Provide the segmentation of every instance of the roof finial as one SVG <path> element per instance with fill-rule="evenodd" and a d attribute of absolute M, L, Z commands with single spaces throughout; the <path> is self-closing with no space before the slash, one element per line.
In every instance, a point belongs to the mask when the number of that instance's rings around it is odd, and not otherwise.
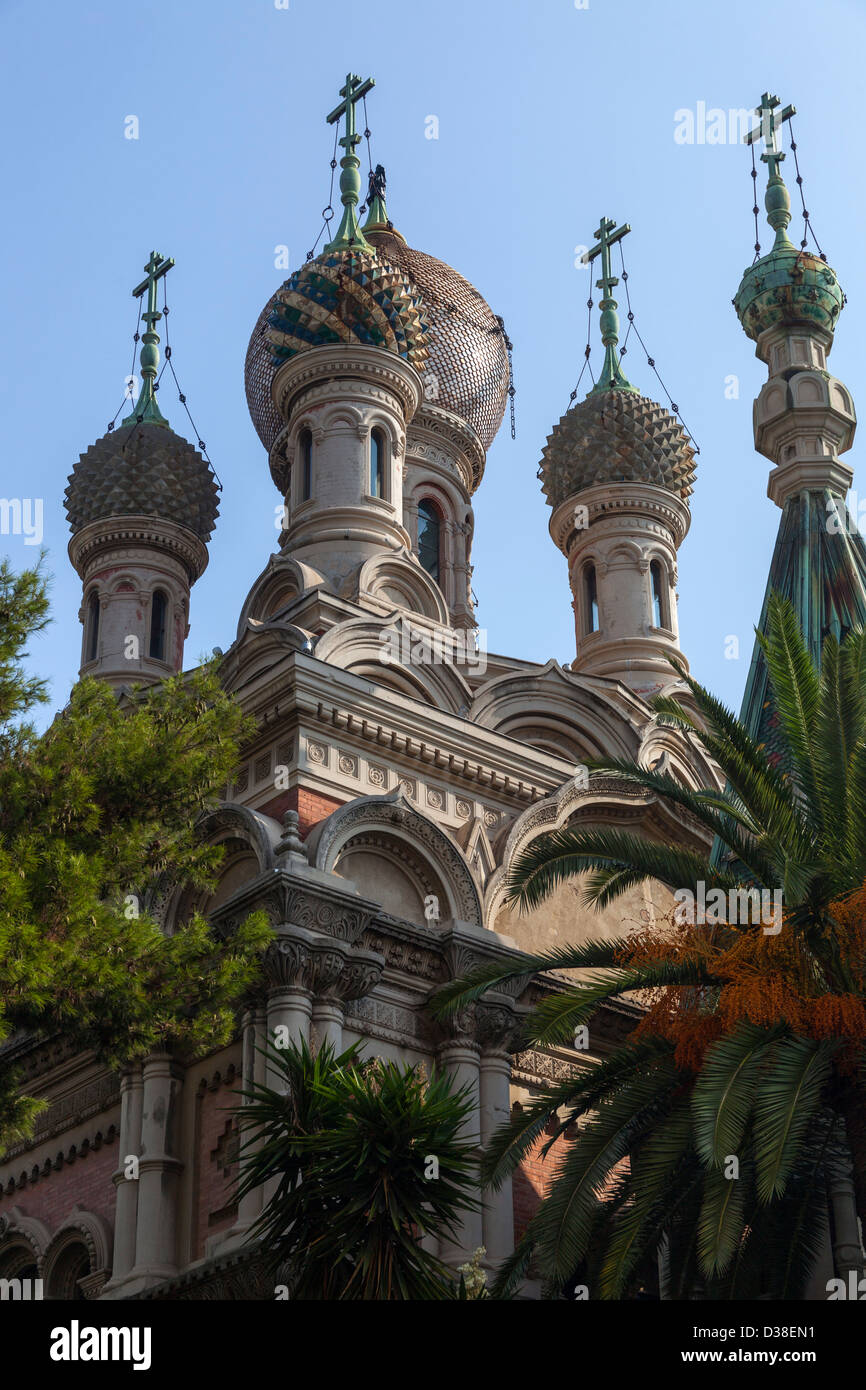
<path fill-rule="evenodd" d="M 760 157 L 768 166 L 768 181 L 765 197 L 765 205 L 768 223 L 776 233 L 775 248 L 791 245 L 786 230 L 791 220 L 790 197 L 779 170 L 779 165 L 786 156 L 777 146 L 776 131 L 797 112 L 792 104 L 779 111 L 775 110 L 780 104 L 778 97 L 765 91 L 754 114 L 760 118 L 760 124 L 744 136 L 744 143 L 751 145 L 760 139 L 764 140 L 766 148 Z"/>
<path fill-rule="evenodd" d="M 345 99 L 327 116 L 327 123 L 334 124 L 345 114 L 345 133 L 339 142 L 346 152 L 340 162 L 342 172 L 340 178 L 341 199 L 344 211 L 336 236 L 325 248 L 326 252 L 351 248 L 362 250 L 373 250 L 361 231 L 356 212 L 361 184 L 359 172 L 360 162 L 355 153 L 355 149 L 361 138 L 355 127 L 355 105 L 375 84 L 374 79 L 369 78 L 362 82 L 358 76 L 350 73 L 340 94 Z"/>
<path fill-rule="evenodd" d="M 142 381 L 139 397 L 132 414 L 121 421 L 122 426 L 138 423 L 156 424 L 168 427 L 168 422 L 162 415 L 156 402 L 155 385 L 159 363 L 159 336 L 154 330 L 154 324 L 162 318 L 162 313 L 157 310 L 156 297 L 157 283 L 175 263 L 173 258 L 163 258 L 160 253 L 152 251 L 148 263 L 144 266 L 147 276 L 132 292 L 133 297 L 139 298 L 147 292 L 147 307 L 141 315 L 147 326 L 142 338 L 140 357 Z"/>
<path fill-rule="evenodd" d="M 619 319 L 617 313 L 617 301 L 611 298 L 610 290 L 619 283 L 618 277 L 612 276 L 610 270 L 610 247 L 631 231 L 630 224 L 624 224 L 617 229 L 614 220 L 602 218 L 599 227 L 594 235 L 598 238 L 597 244 L 584 254 L 583 261 L 588 265 L 600 255 L 602 274 L 595 286 L 602 290 L 600 323 L 602 338 L 605 348 L 605 358 L 601 374 L 591 394 L 614 389 L 635 390 L 622 371 L 616 349 L 619 333 Z"/>

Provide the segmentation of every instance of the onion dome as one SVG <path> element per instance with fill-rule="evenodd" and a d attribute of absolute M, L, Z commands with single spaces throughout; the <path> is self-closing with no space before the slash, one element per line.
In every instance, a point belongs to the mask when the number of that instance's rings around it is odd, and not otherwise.
<path fill-rule="evenodd" d="M 544 494 L 554 510 L 574 495 L 598 484 L 640 483 L 664 488 L 685 502 L 692 492 L 696 473 L 694 448 L 679 421 L 657 403 L 641 395 L 626 378 L 617 351 L 619 327 L 616 302 L 610 294 L 619 279 L 610 274 L 610 247 L 630 231 L 628 223 L 615 231 L 615 222 L 602 218 L 597 234 L 599 242 L 586 256 L 588 263 L 600 255 L 603 274 L 596 285 L 602 290 L 600 324 L 605 356 L 600 378 L 585 400 L 568 409 L 547 439 L 539 472 Z"/>
<path fill-rule="evenodd" d="M 420 371 L 427 358 L 426 331 L 419 293 L 406 274 L 373 250 L 345 249 L 327 253 L 306 264 L 286 281 L 271 302 L 264 337 L 275 369 L 305 348 L 355 342 L 397 353 Z"/>
<path fill-rule="evenodd" d="M 765 196 L 766 219 L 777 236 L 769 254 L 755 261 L 744 273 L 733 303 L 745 333 L 755 341 L 765 330 L 778 324 L 813 324 L 832 335 L 845 300 L 835 272 L 823 259 L 793 245 L 786 231 L 791 219 L 790 196 L 778 168 L 786 155 L 775 145 L 778 126 L 796 112 L 793 106 L 777 112 L 778 99 L 765 94 L 756 112 L 763 120 L 746 138 L 749 143 L 764 137 L 767 149 L 760 158 L 768 165 L 769 176 Z"/>
<path fill-rule="evenodd" d="M 482 296 L 462 275 L 439 259 L 410 247 L 388 221 L 381 192 L 370 199 L 370 215 L 361 232 L 368 250 L 330 250 L 289 278 L 261 312 L 248 346 L 245 374 L 248 408 L 260 439 L 268 452 L 284 424 L 271 400 L 271 381 L 282 360 L 305 347 L 356 340 L 398 351 L 422 371 L 426 400 L 457 415 L 476 432 L 486 452 L 501 424 L 508 396 L 509 368 L 503 327 Z"/>
<path fill-rule="evenodd" d="M 193 446 L 163 423 L 131 421 L 94 442 L 81 456 L 72 473 L 65 494 L 66 513 L 73 535 L 92 522 L 122 515 L 144 516 L 168 520 L 193 532 L 205 543 L 210 539 L 218 512 L 218 488 L 211 466 Z"/>
<path fill-rule="evenodd" d="M 154 326 L 163 316 L 156 306 L 157 285 L 175 262 L 153 251 L 145 267 L 146 277 L 132 292 L 135 298 L 146 296 L 146 307 L 141 316 L 146 326 L 140 356 L 142 383 L 137 403 L 118 430 L 108 432 L 83 453 L 69 478 L 65 495 L 66 511 L 73 535 L 92 522 L 118 516 L 131 515 L 165 519 L 193 532 L 205 543 L 211 536 L 218 511 L 218 485 L 211 466 L 193 446 L 171 429 L 156 400 L 159 359 L 159 338 Z"/>
<path fill-rule="evenodd" d="M 685 501 L 691 494 L 696 474 L 694 451 L 679 421 L 660 405 L 634 391 L 617 387 L 592 394 L 565 413 L 548 438 L 541 462 L 542 490 L 553 509 L 573 496 L 597 484 L 640 483 L 662 487 Z"/>
<path fill-rule="evenodd" d="M 794 246 L 783 231 L 778 235 L 773 250 L 746 270 L 733 302 L 745 333 L 755 341 L 765 329 L 780 324 L 812 323 L 832 334 L 845 300 L 835 272 L 820 258 Z"/>

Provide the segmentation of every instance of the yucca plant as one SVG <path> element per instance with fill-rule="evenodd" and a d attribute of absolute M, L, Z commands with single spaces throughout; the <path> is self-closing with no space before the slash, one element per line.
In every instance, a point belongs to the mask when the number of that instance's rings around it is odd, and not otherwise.
<path fill-rule="evenodd" d="M 866 638 L 854 631 L 840 644 L 827 637 L 819 671 L 808 654 L 791 604 L 772 595 L 767 636 L 760 636 L 784 745 L 782 760 L 774 759 L 734 715 L 674 663 L 694 699 L 696 715 L 670 695 L 653 702 L 658 720 L 696 738 L 721 769 L 726 789 L 689 790 L 666 773 L 619 761 L 594 764 L 686 810 L 716 841 L 711 855 L 611 829 L 568 826 L 533 842 L 511 870 L 511 897 L 523 907 L 536 907 L 561 883 L 583 873 L 585 901 L 601 909 L 649 878 L 680 895 L 779 890 L 784 908 L 777 933 L 752 912 L 735 922 L 724 912 L 704 924 L 673 915 L 665 926 L 528 958 L 507 972 L 492 965 L 440 991 L 437 1007 L 446 1013 L 512 976 L 548 969 L 593 971 L 580 984 L 544 999 L 529 1021 L 534 1044 L 564 1043 L 608 1001 L 635 990 L 649 991 L 650 1005 L 630 1040 L 599 1067 L 539 1098 L 497 1136 L 485 1159 L 484 1177 L 494 1185 L 516 1166 L 559 1112 L 565 1111 L 548 1145 L 581 1117 L 590 1117 L 571 1146 L 528 1234 L 499 1280 L 502 1289 L 521 1272 L 531 1246 L 549 1277 L 561 1284 L 593 1261 L 600 1295 L 620 1298 L 633 1289 L 645 1262 L 663 1241 L 673 1296 L 743 1296 L 800 1297 L 824 1235 L 828 1180 L 838 1163 L 853 1165 L 858 1214 L 866 1220 Z"/>
<path fill-rule="evenodd" d="M 356 1046 L 337 1055 L 327 1043 L 314 1055 L 304 1041 L 267 1053 L 282 1085 L 278 1089 L 256 1084 L 245 1094 L 249 1103 L 237 1111 L 243 1132 L 239 1196 L 276 1178 L 277 1185 L 250 1237 L 259 1240 L 272 1271 L 284 1266 L 291 1298 L 335 1300 L 450 1299 L 460 1295 L 453 1272 L 422 1245 L 422 1237 L 454 1236 L 462 1213 L 478 1209 L 477 1148 L 461 1136 L 471 1106 L 465 1091 L 452 1091 L 449 1077 L 437 1071 L 428 1079 L 415 1067 L 362 1058 Z"/>

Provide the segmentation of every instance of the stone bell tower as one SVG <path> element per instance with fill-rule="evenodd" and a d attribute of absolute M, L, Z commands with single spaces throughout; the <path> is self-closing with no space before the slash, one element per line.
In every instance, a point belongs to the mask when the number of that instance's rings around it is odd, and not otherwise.
<path fill-rule="evenodd" d="M 631 229 L 602 218 L 588 261 L 601 256 L 601 327 L 606 356 L 599 380 L 585 400 L 569 409 L 548 438 L 540 468 L 544 492 L 553 510 L 549 532 L 567 558 L 575 616 L 577 656 L 571 667 L 579 672 L 619 679 L 639 693 L 650 695 L 674 678 L 669 656 L 688 666 L 679 648 L 676 591 L 678 549 L 688 530 L 690 519 L 688 501 L 695 475 L 694 452 L 679 422 L 658 404 L 642 396 L 626 379 L 617 350 L 619 322 L 611 292 L 619 280 L 610 273 L 610 247 Z"/>
<path fill-rule="evenodd" d="M 159 363 L 156 296 L 157 284 L 175 262 L 153 252 L 145 268 L 147 276 L 133 291 L 135 297 L 147 296 L 141 354 L 142 387 L 136 405 L 117 430 L 110 431 L 83 452 L 70 477 L 64 500 L 72 534 L 68 554 L 83 584 L 81 674 L 97 676 L 116 686 L 156 682 L 183 668 L 184 643 L 189 630 L 189 591 L 208 564 L 207 546 L 218 511 L 218 486 L 210 465 L 195 448 L 170 428 L 156 402 L 156 381 Z"/>

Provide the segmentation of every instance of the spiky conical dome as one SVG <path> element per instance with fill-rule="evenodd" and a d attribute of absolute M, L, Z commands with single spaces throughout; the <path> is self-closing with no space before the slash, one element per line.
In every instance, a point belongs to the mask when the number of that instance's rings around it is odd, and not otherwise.
<path fill-rule="evenodd" d="M 680 423 L 661 406 L 632 390 L 614 389 L 591 394 L 564 414 L 552 432 L 543 451 L 541 467 L 544 495 L 554 509 L 573 496 L 597 484 L 631 482 L 663 487 L 684 501 L 690 496 L 696 473 L 693 448 Z"/>
<path fill-rule="evenodd" d="M 501 422 L 506 405 L 509 380 L 508 358 L 501 326 L 483 297 L 462 275 L 442 261 L 408 246 L 400 234 L 384 227 L 380 230 L 365 229 L 365 235 L 376 247 L 380 262 L 401 275 L 419 296 L 416 307 L 426 327 L 424 342 L 428 355 L 421 374 L 430 377 L 430 389 L 425 385 L 425 398 L 464 419 L 478 435 L 485 450 L 489 448 Z M 247 351 L 245 376 L 248 407 L 258 435 L 268 451 L 284 425 L 271 399 L 270 384 L 275 372 L 274 343 L 285 307 L 311 310 L 309 299 L 301 305 L 285 300 L 304 270 L 291 277 L 266 305 L 257 322 Z M 355 335 L 337 318 L 304 342 L 299 340 L 295 348 L 349 340 Z M 305 271 L 329 258 L 323 257 L 304 268 Z M 318 305 L 319 319 L 327 319 Z M 329 330 L 333 336 L 317 336 Z"/>
<path fill-rule="evenodd" d="M 745 333 L 755 341 L 765 329 L 778 324 L 813 323 L 833 334 L 845 298 L 834 270 L 819 257 L 797 248 L 785 237 L 772 250 L 745 271 L 733 303 Z"/>
<path fill-rule="evenodd" d="M 71 475 L 65 494 L 66 511 L 73 536 L 91 522 L 115 516 L 136 515 L 165 519 L 187 528 L 206 543 L 210 538 L 218 512 L 218 487 L 211 466 L 190 443 L 167 427 L 150 423 L 133 424 L 103 435 L 82 454 Z"/>

